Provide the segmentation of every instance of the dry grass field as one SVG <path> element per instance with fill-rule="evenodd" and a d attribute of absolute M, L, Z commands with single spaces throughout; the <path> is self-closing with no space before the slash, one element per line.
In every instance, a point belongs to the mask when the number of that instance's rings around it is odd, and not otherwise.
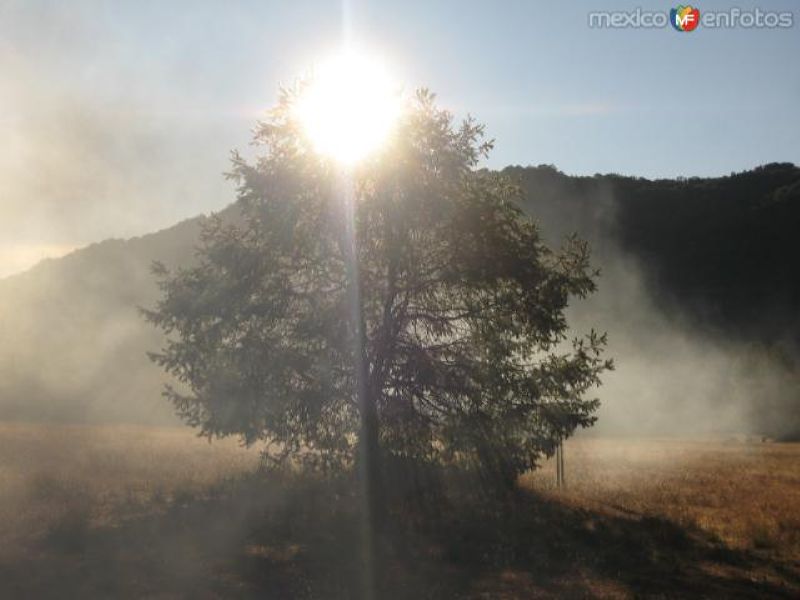
<path fill-rule="evenodd" d="M 301 598 L 351 597 L 355 573 L 352 559 L 356 520 L 338 507 L 347 491 L 278 493 L 274 484 L 252 475 L 258 464 L 258 451 L 241 449 L 234 441 L 207 443 L 187 429 L 7 424 L 0 425 L 0 597 Z M 391 583 L 382 597 L 432 598 L 639 597 L 800 597 L 800 445 L 728 440 L 647 440 L 580 438 L 566 444 L 567 490 L 554 490 L 553 464 L 522 478 L 520 495 L 497 512 L 481 513 L 455 507 L 441 515 L 442 526 L 402 532 L 391 549 Z"/>
<path fill-rule="evenodd" d="M 582 507 L 636 516 L 665 518 L 681 526 L 699 529 L 718 538 L 730 548 L 770 551 L 800 565 L 800 444 L 763 443 L 754 438 L 731 438 L 724 439 L 691 440 L 675 439 L 638 440 L 581 438 L 568 441 L 566 449 L 567 489 L 561 492 L 554 491 L 554 464 L 546 464 L 543 469 L 523 478 L 523 485 L 550 495 L 562 502 Z"/>
<path fill-rule="evenodd" d="M 190 498 L 223 479 L 253 469 L 258 463 L 258 451 L 241 449 L 232 439 L 211 443 L 195 436 L 189 429 L 122 426 L 49 425 L 33 424 L 0 424 L 0 557 L 12 556 L 66 524 L 76 527 L 83 522 L 88 527 L 112 526 L 122 520 Z"/>

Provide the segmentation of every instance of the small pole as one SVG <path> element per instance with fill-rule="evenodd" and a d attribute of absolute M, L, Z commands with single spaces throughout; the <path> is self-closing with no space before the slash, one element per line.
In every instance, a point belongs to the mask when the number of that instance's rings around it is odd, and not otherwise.
<path fill-rule="evenodd" d="M 556 487 L 559 489 L 565 488 L 565 470 L 564 447 L 564 438 L 560 437 L 556 447 L 555 461 L 556 463 Z"/>
<path fill-rule="evenodd" d="M 561 450 L 561 442 L 560 437 L 556 447 L 555 459 L 556 469 L 556 485 L 557 489 L 561 489 L 561 476 L 562 478 L 561 469 L 561 462 L 560 458 Z"/>
<path fill-rule="evenodd" d="M 558 489 L 561 489 L 561 485 L 563 482 L 563 475 L 561 472 L 561 437 L 558 440 L 558 449 L 556 453 L 556 469 L 558 472 Z"/>

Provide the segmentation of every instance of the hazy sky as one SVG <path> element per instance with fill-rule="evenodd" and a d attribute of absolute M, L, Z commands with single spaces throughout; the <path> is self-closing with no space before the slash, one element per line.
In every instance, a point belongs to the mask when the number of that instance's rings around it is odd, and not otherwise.
<path fill-rule="evenodd" d="M 48 2 L 0 0 L 0 276 L 25 269 L 38 259 L 111 236 L 126 237 L 165 227 L 180 219 L 223 207 L 233 199 L 233 189 L 222 177 L 231 148 L 247 148 L 251 128 L 261 111 L 273 103 L 278 86 L 335 49 L 341 38 L 343 9 L 341 2 L 187 1 Z M 800 3 L 761 2 L 737 4 L 741 9 L 794 10 L 795 27 L 788 30 L 701 30 L 683 34 L 672 30 L 601 30 L 588 28 L 588 12 L 597 10 L 670 9 L 665 2 L 480 2 L 427 0 L 386 3 L 351 0 L 348 10 L 356 43 L 383 57 L 409 89 L 425 84 L 460 116 L 469 111 L 485 123 L 498 144 L 489 165 L 552 163 L 568 173 L 616 172 L 650 177 L 723 174 L 772 161 L 800 162 L 800 68 Z M 702 2 L 701 12 L 728 4 Z"/>

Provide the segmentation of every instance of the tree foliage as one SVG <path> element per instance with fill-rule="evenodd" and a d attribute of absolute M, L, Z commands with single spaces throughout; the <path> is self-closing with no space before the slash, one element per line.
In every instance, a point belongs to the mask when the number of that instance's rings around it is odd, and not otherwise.
<path fill-rule="evenodd" d="M 355 460 L 360 418 L 355 379 L 356 353 L 363 352 L 370 410 L 374 411 L 381 454 L 429 463 L 471 465 L 510 481 L 553 450 L 558 439 L 593 423 L 598 400 L 586 397 L 612 363 L 602 357 L 606 337 L 593 332 L 571 340 L 564 312 L 571 298 L 589 295 L 596 287 L 586 244 L 572 237 L 557 253 L 544 246 L 535 224 L 520 212 L 521 190 L 500 174 L 476 168 L 491 148 L 482 126 L 469 119 L 458 125 L 426 89 L 415 94 L 385 148 L 345 173 L 336 163 L 313 152 L 292 112 L 299 90 L 283 90 L 278 104 L 254 132 L 261 153 L 253 163 L 234 153 L 231 177 L 237 182 L 242 219 L 233 223 L 216 220 L 204 231 L 195 266 L 172 273 L 158 267 L 163 297 L 147 317 L 167 333 L 168 343 L 152 358 L 184 385 L 165 390 L 182 418 L 208 436 L 240 435 L 248 443 L 264 441 L 272 458 L 289 458 L 328 468 L 350 467 Z M 363 340 L 354 340 L 352 296 L 348 294 L 347 236 L 355 234 Z M 353 231 L 348 225 L 348 206 L 352 209 Z"/>

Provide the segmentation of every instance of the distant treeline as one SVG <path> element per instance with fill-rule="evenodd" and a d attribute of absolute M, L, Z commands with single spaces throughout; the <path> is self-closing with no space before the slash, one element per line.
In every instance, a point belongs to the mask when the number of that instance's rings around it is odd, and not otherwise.
<path fill-rule="evenodd" d="M 542 221 L 544 233 L 554 237 L 574 231 L 592 242 L 600 266 L 623 252 L 635 258 L 656 301 L 667 311 L 677 311 L 694 319 L 697 325 L 735 336 L 797 347 L 800 333 L 800 168 L 788 163 L 775 163 L 723 177 L 649 180 L 610 174 L 590 177 L 570 177 L 549 166 L 505 169 L 525 188 L 529 199 L 526 209 Z"/>

